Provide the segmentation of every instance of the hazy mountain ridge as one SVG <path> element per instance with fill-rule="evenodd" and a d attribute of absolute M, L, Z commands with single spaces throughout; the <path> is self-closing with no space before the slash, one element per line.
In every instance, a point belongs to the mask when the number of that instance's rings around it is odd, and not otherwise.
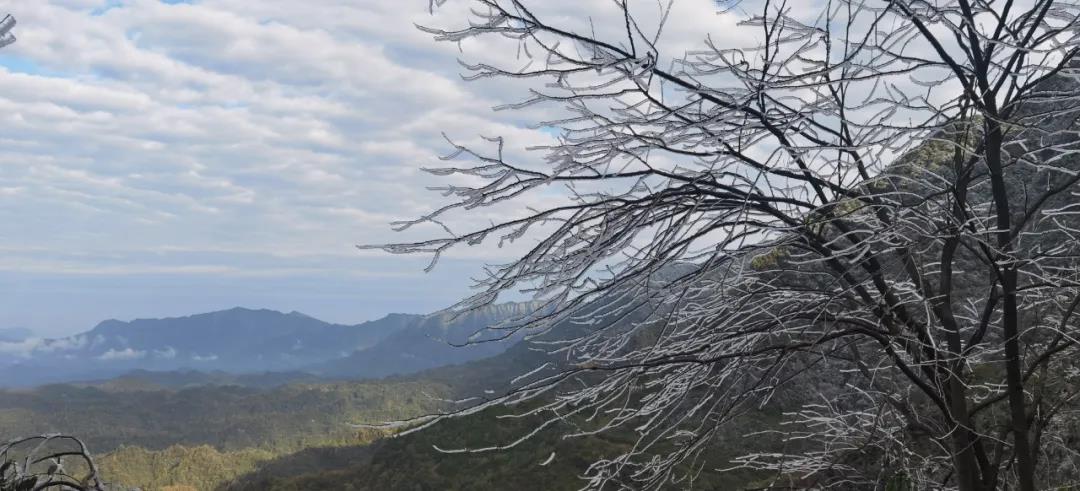
<path fill-rule="evenodd" d="M 43 383 L 113 377 L 135 369 L 162 371 L 182 369 L 213 370 L 236 372 L 286 371 L 308 364 L 346 355 L 354 349 L 371 346 L 416 316 L 391 316 L 353 326 L 327 323 L 297 312 L 285 313 L 264 309 L 235 308 L 223 311 L 162 319 L 106 320 L 86 332 L 64 338 L 24 341 L 19 345 L 24 351 L 14 354 L 15 363 L 6 367 L 5 385 L 31 385 Z"/>
<path fill-rule="evenodd" d="M 209 386 L 235 386 L 270 389 L 291 384 L 329 382 L 326 379 L 310 373 L 298 371 L 243 373 L 238 374 L 217 370 L 213 371 L 185 370 L 156 371 L 137 369 L 114 378 L 81 382 L 72 382 L 71 385 L 86 387 L 94 387 L 102 390 L 115 392 L 134 391 L 181 390 L 189 388 Z"/>
<path fill-rule="evenodd" d="M 272 310 L 239 308 L 172 318 L 103 321 L 88 331 L 64 338 L 0 341 L 0 352 L 10 355 L 0 365 L 1 386 L 26 386 L 50 383 L 101 380 L 130 375 L 112 385 L 162 385 L 168 387 L 209 384 L 270 386 L 302 380 L 311 381 L 318 376 L 337 378 L 365 378 L 407 373 L 499 354 L 519 339 L 515 338 L 460 349 L 452 345 L 465 342 L 471 335 L 507 319 L 528 313 L 528 304 L 498 304 L 456 318 L 446 314 L 421 315 L 397 313 L 355 325 L 331 324 L 298 312 L 284 313 Z"/>
<path fill-rule="evenodd" d="M 511 343 L 494 356 L 372 381 L 329 382 L 308 380 L 302 371 L 245 375 L 202 371 L 132 372 L 118 378 L 90 384 L 51 385 L 28 390 L 0 390 L 0 430 L 64 431 L 82 436 L 100 454 L 103 467 L 113 481 L 150 489 L 179 484 L 192 485 L 199 489 L 257 489 L 262 490 L 337 489 L 334 479 L 360 489 L 395 489 L 413 479 L 426 479 L 450 489 L 502 489 L 504 484 L 548 483 L 554 490 L 571 486 L 586 463 L 629 444 L 623 436 L 568 441 L 549 435 L 528 444 L 525 453 L 483 455 L 459 458 L 440 465 L 444 456 L 431 445 L 453 446 L 467 440 L 479 444 L 518 438 L 525 422 L 504 426 L 489 424 L 492 411 L 438 425 L 434 431 L 366 446 L 372 436 L 359 433 L 347 424 L 398 419 L 447 408 L 444 401 L 505 389 L 514 377 L 547 362 L 552 366 L 541 374 L 550 374 L 562 360 L 528 341 Z M 414 316 L 421 319 L 387 337 L 379 344 L 340 361 L 367 363 L 362 355 L 373 355 L 398 347 L 431 357 L 445 351 L 461 350 L 442 341 L 462 342 L 477 326 L 527 312 L 528 304 L 503 304 L 455 319 L 448 315 Z M 588 328 L 571 318 L 555 324 L 547 337 L 562 338 Z M 538 466 L 555 448 L 559 458 L 551 466 Z M 516 470 L 473 474 L 459 470 L 475 468 Z M 425 341 L 409 347 L 409 339 Z M 498 343 L 481 343 L 484 350 Z"/>
<path fill-rule="evenodd" d="M 408 374 L 443 366 L 463 363 L 499 355 L 522 339 L 521 333 L 498 339 L 503 334 L 496 331 L 484 331 L 485 328 L 530 314 L 537 305 L 528 303 L 503 303 L 489 306 L 457 317 L 443 313 L 427 316 L 416 323 L 391 334 L 375 346 L 358 350 L 347 357 L 308 367 L 311 372 L 334 378 L 372 378 L 398 374 Z"/>

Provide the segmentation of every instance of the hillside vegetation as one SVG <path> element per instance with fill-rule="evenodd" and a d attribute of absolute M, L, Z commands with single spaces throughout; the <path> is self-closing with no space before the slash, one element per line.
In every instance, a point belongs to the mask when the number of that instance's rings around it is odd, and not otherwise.
<path fill-rule="evenodd" d="M 439 450 L 475 449 L 513 442 L 539 421 L 535 418 L 511 419 L 497 417 L 506 410 L 498 410 L 446 421 L 421 432 L 401 437 L 381 440 L 367 447 L 353 449 L 357 452 L 355 460 L 344 463 L 330 459 L 308 459 L 307 466 L 298 464 L 288 457 L 260 465 L 256 471 L 218 489 L 222 491 L 299 491 L 321 489 L 374 491 L 391 489 L 424 491 L 449 490 L 578 490 L 584 483 L 582 477 L 595 460 L 616 455 L 633 445 L 635 435 L 625 431 L 578 438 L 562 438 L 567 433 L 582 428 L 579 421 L 553 427 L 511 449 L 485 452 L 447 453 Z M 728 460 L 740 452 L 770 439 L 751 439 L 733 432 L 728 441 L 709 450 L 710 459 L 695 484 L 695 489 L 742 489 L 765 476 L 749 472 L 716 473 L 714 468 L 730 466 Z M 747 428 L 775 425 L 778 419 L 775 413 L 746 417 Z M 329 462 L 312 469 L 311 462 Z"/>
<path fill-rule="evenodd" d="M 420 381 L 293 384 L 271 389 L 246 388 L 237 386 L 204 386 L 179 390 L 163 389 L 117 391 L 57 384 L 32 390 L 0 391 L 0 434 L 6 438 L 11 435 L 61 432 L 80 435 L 94 453 L 98 454 L 103 474 L 109 482 L 151 490 L 170 485 L 187 485 L 203 491 L 256 469 L 256 464 L 310 447 L 360 445 L 373 441 L 379 433 L 353 428 L 350 423 L 388 420 L 432 411 L 440 404 L 435 398 L 447 395 L 447 386 Z"/>
<path fill-rule="evenodd" d="M 385 420 L 420 414 L 437 408 L 436 398 L 447 394 L 446 387 L 422 381 L 370 382 L 290 385 L 268 390 L 230 386 L 211 386 L 172 390 L 126 391 L 118 392 L 62 385 L 48 386 L 33 390 L 0 391 L 0 435 L 31 434 L 58 432 L 77 434 L 97 453 L 110 452 L 124 445 L 161 450 L 173 445 L 210 445 L 223 450 L 236 450 L 255 447 L 271 450 L 291 450 L 332 441 L 353 442 L 355 431 L 348 423 Z"/>

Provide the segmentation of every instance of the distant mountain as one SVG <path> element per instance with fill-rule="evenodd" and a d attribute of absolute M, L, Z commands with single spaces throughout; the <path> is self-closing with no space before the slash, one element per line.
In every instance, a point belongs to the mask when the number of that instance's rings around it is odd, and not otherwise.
<path fill-rule="evenodd" d="M 23 339 L 16 342 L 0 341 L 0 387 L 30 386 L 51 383 L 74 382 L 122 389 L 126 387 L 176 387 L 206 385 L 274 386 L 294 382 L 322 379 L 371 378 L 408 373 L 497 355 L 518 341 L 520 337 L 456 347 L 489 326 L 529 312 L 529 304 L 497 304 L 456 318 L 449 315 L 390 314 L 380 319 L 355 325 L 331 324 L 297 312 L 283 313 L 271 310 L 239 308 L 175 318 L 104 321 L 85 333 L 58 339 Z"/>
<path fill-rule="evenodd" d="M 80 382 L 71 384 L 86 387 L 93 387 L 112 392 L 160 390 L 180 390 L 188 388 L 211 386 L 240 386 L 250 388 L 273 388 L 290 384 L 327 382 L 327 380 L 310 373 L 297 371 L 283 372 L 231 373 L 218 370 L 212 371 L 182 370 L 162 371 L 154 371 L 137 369 L 112 379 L 96 381 Z"/>
<path fill-rule="evenodd" d="M 477 473 L 441 469 L 449 457 L 434 450 L 432 444 L 457 444 L 467 437 L 479 443 L 518 437 L 525 423 L 516 419 L 507 426 L 490 420 L 490 411 L 454 421 L 418 436 L 408 436 L 371 447 L 346 446 L 366 443 L 375 433 L 358 431 L 345 423 L 400 419 L 447 408 L 444 402 L 481 394 L 488 389 L 501 392 L 512 378 L 546 363 L 553 367 L 536 373 L 548 374 L 565 359 L 545 352 L 542 345 L 512 340 L 455 348 L 442 340 L 461 343 L 477 330 L 528 311 L 529 304 L 502 304 L 455 319 L 449 316 L 392 316 L 403 325 L 375 345 L 321 366 L 322 372 L 371 377 L 428 369 L 378 380 L 331 382 L 300 372 L 247 374 L 178 370 L 165 372 L 137 370 L 106 381 L 43 386 L 33 389 L 0 391 L 0 435 L 61 431 L 82 436 L 101 456 L 106 475 L 114 481 L 151 490 L 174 484 L 199 484 L 198 489 L 339 489 L 332 476 L 339 476 L 358 489 L 398 489 L 413 475 L 439 483 L 430 489 L 504 489 L 508 481 L 523 489 L 535 489 L 527 483 L 545 482 L 544 489 L 570 488 L 582 469 L 599 450 L 619 449 L 633 440 L 596 438 L 587 443 L 551 438 L 525 443 L 527 454 L 493 463 L 489 453 L 464 461 L 465 469 L 488 469 Z M 570 318 L 552 327 L 550 339 L 568 338 L 593 326 Z M 550 466 L 539 466 L 554 450 L 559 456 Z M 258 464 L 243 460 L 254 451 L 262 455 Z M 209 444 L 222 454 L 204 455 Z M 525 473 L 523 477 L 512 474 L 513 468 Z M 294 454 L 301 447 L 315 447 Z M 467 358 L 474 360 L 447 366 Z"/>
<path fill-rule="evenodd" d="M 332 378 L 372 378 L 413 373 L 437 367 L 468 362 L 501 354 L 520 340 L 520 335 L 496 341 L 494 333 L 481 331 L 490 326 L 531 313 L 534 305 L 526 303 L 505 303 L 490 306 L 456 317 L 446 314 L 428 316 L 414 319 L 373 346 L 356 351 L 347 357 L 307 367 L 310 372 Z"/>
<path fill-rule="evenodd" d="M 354 351 L 372 346 L 396 331 L 419 321 L 424 316 L 396 314 L 354 326 L 327 323 L 297 312 L 285 313 L 270 310 L 234 309 L 175 318 L 104 321 L 89 331 L 70 337 L 19 343 L 19 353 L 9 346 L 6 359 L 0 362 L 0 385 L 21 386 L 64 381 L 97 379 L 113 377 L 138 369 L 160 371 L 187 369 L 241 373 L 276 371 L 282 372 L 348 355 Z"/>
<path fill-rule="evenodd" d="M 331 324 L 297 312 L 285 314 L 276 311 L 235 308 L 228 310 L 177 318 L 157 319 L 143 319 L 127 322 L 113 320 L 105 321 L 81 337 L 89 353 L 100 359 L 153 358 L 180 360 L 179 366 L 238 371 L 282 370 L 323 359 L 344 356 L 354 349 L 370 346 L 407 324 L 410 316 L 390 316 L 355 326 Z"/>

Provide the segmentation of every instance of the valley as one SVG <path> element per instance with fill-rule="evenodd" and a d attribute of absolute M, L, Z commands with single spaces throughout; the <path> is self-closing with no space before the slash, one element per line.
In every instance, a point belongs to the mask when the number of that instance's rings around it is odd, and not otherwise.
<path fill-rule="evenodd" d="M 512 377 L 543 363 L 547 356 L 527 343 L 510 343 L 494 355 L 422 370 L 411 369 L 419 365 L 406 363 L 403 372 L 378 378 L 347 379 L 300 371 L 245 373 L 189 370 L 159 371 L 139 369 L 108 379 L 0 389 L 0 435 L 62 433 L 80 436 L 97 456 L 104 477 L 117 489 L 167 490 L 171 486 L 189 486 L 197 490 L 420 489 L 575 489 L 593 460 L 634 445 L 633 435 L 623 432 L 585 438 L 563 439 L 573 426 L 556 427 L 508 451 L 448 454 L 436 449 L 475 448 L 514 441 L 526 433 L 536 418 L 504 420 L 507 409 L 496 409 L 442 422 L 423 432 L 394 438 L 395 431 L 358 427 L 358 423 L 375 423 L 410 418 L 455 408 L 451 401 L 492 393 L 505 387 Z M 432 333 L 436 326 L 454 326 L 443 330 L 457 336 L 476 321 L 496 322 L 524 307 L 502 306 L 495 312 L 474 316 L 465 322 L 449 323 L 430 317 L 412 324 Z M 399 351 L 380 353 L 378 360 L 417 359 L 409 352 L 431 344 L 406 342 L 410 327 L 401 327 L 387 337 Z M 747 482 L 753 475 L 737 473 L 703 478 L 725 483 Z M 335 362 L 339 367 L 364 355 L 363 349 Z M 427 352 L 427 363 L 438 363 L 437 350 Z"/>
<path fill-rule="evenodd" d="M 360 423 L 373 423 L 410 418 L 454 408 L 448 401 L 489 393 L 542 362 L 546 355 L 515 339 L 460 348 L 447 344 L 463 342 L 478 329 L 525 313 L 528 304 L 504 304 L 460 318 L 399 314 L 351 327 L 326 324 L 301 314 L 242 309 L 172 319 L 104 322 L 91 331 L 65 340 L 42 341 L 44 359 L 25 359 L 5 369 L 10 373 L 33 367 L 46 379 L 62 381 L 27 388 L 25 376 L 0 391 L 0 437 L 59 432 L 79 436 L 97 456 L 105 478 L 118 489 L 155 490 L 187 485 L 199 490 L 238 489 L 397 489 L 424 473 L 425 489 L 499 489 L 512 482 L 522 490 L 537 482 L 574 484 L 589 462 L 605 449 L 622 448 L 632 441 L 606 438 L 556 443 L 553 436 L 527 443 L 518 451 L 459 456 L 445 460 L 435 445 L 448 448 L 517 438 L 527 422 L 507 426 L 491 425 L 492 411 L 436 425 L 431 432 L 391 439 L 392 431 L 356 427 Z M 123 361 L 123 368 L 105 366 L 100 354 L 129 349 L 150 353 L 172 349 L 180 353 L 210 350 L 189 340 L 209 338 L 217 350 L 245 359 L 245 343 L 230 340 L 257 334 L 261 322 L 268 322 L 264 339 L 252 353 L 274 353 L 305 342 L 308 358 L 343 346 L 342 338 L 356 346 L 354 352 L 301 366 L 273 363 L 255 368 L 296 368 L 288 371 L 234 371 L 241 363 L 214 361 L 206 371 L 172 365 L 173 370 L 160 370 L 162 360 L 150 356 Z M 67 372 L 51 373 L 42 368 L 59 355 L 46 347 L 73 344 L 67 353 L 94 367 L 93 374 L 126 370 L 115 377 L 86 380 Z M 342 488 L 327 484 L 335 478 L 354 483 Z M 550 455 L 549 444 L 559 456 L 546 465 L 539 466 Z M 77 341 L 96 337 L 105 339 L 96 343 Z M 247 364 L 260 358 L 248 355 Z"/>

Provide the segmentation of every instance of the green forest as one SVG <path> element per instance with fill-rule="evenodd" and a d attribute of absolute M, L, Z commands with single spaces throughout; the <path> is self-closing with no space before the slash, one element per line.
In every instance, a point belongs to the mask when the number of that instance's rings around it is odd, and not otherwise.
<path fill-rule="evenodd" d="M 538 422 L 535 418 L 505 420 L 496 417 L 505 411 L 492 411 L 442 422 L 422 432 L 396 437 L 386 432 L 350 427 L 352 421 L 382 421 L 398 415 L 415 415 L 438 408 L 433 401 L 417 401 L 417 391 L 432 393 L 447 386 L 417 382 L 365 382 L 255 389 L 229 386 L 166 390 L 110 392 L 94 388 L 54 386 L 16 394 L 0 393 L 5 432 L 30 428 L 43 433 L 58 428 L 80 434 L 97 456 L 104 478 L 118 489 L 170 490 L 170 486 L 189 486 L 198 490 L 420 489 L 424 490 L 573 489 L 580 480 L 580 475 L 594 460 L 634 444 L 632 435 L 607 434 L 586 438 L 563 439 L 569 427 L 554 427 L 510 450 L 475 453 L 443 453 L 436 449 L 478 448 L 516 440 Z M 700 485 L 728 487 L 754 482 L 754 474 L 728 473 L 721 476 L 706 472 L 700 476 Z M 732 433 L 731 439 L 711 454 L 721 460 L 749 447 L 752 442 Z M 759 426 L 776 422 L 756 416 L 746 422 Z M 66 409 L 42 401 L 64 399 Z"/>
<path fill-rule="evenodd" d="M 435 400 L 449 391 L 445 385 L 415 381 L 285 385 L 270 390 L 237 386 L 203 386 L 180 389 L 156 388 L 124 389 L 54 385 L 30 390 L 0 391 L 0 435 L 26 435 L 59 432 L 78 434 L 99 457 L 103 473 L 110 482 L 151 490 L 170 485 L 189 485 L 201 490 L 212 489 L 229 480 L 257 469 L 256 464 L 312 447 L 344 447 L 370 443 L 380 436 L 380 432 L 353 428 L 353 424 L 385 421 L 432 411 L 440 405 Z"/>

